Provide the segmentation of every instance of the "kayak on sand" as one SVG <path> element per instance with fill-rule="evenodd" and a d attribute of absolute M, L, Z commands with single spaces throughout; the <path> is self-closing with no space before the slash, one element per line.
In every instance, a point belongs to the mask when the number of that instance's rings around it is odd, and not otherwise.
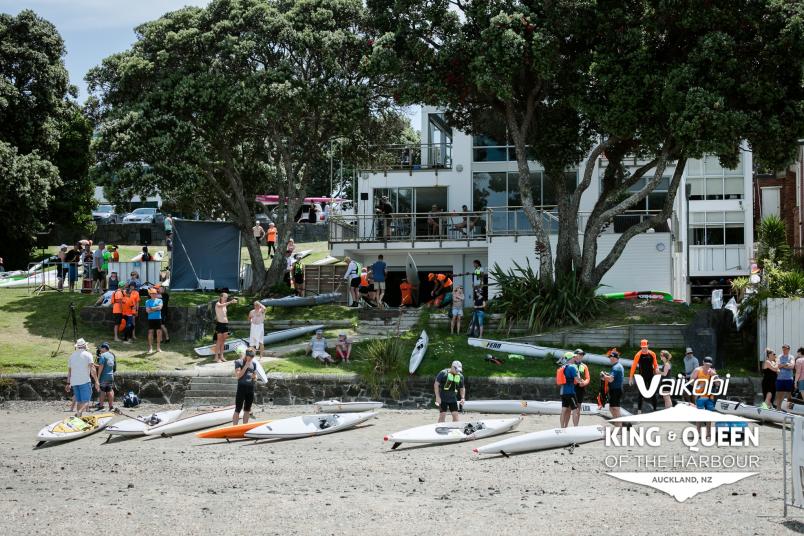
<path fill-rule="evenodd" d="M 572 351 L 562 349 L 538 346 L 529 344 L 506 341 L 474 338 L 468 338 L 468 344 L 472 346 L 505 353 L 510 353 L 539 358 L 550 358 L 558 360 L 567 353 Z M 611 365 L 610 358 L 606 355 L 587 353 L 584 357 L 585 363 L 607 366 Z M 632 360 L 628 359 L 620 358 L 620 362 L 624 368 L 629 368 L 632 364 Z"/>
<path fill-rule="evenodd" d="M 272 422 L 269 420 L 263 420 L 261 421 L 253 421 L 248 423 L 228 426 L 211 430 L 199 432 L 196 433 L 196 437 L 204 439 L 240 439 L 245 438 L 245 433 L 257 427 Z"/>
<path fill-rule="evenodd" d="M 469 441 L 506 433 L 516 428 L 522 421 L 522 417 L 508 419 L 493 419 L 473 421 L 430 424 L 412 428 L 384 436 L 384 441 L 393 443 L 392 450 L 404 443 L 442 444 Z"/>
<path fill-rule="evenodd" d="M 41 429 L 37 435 L 38 442 L 36 446 L 38 447 L 46 443 L 68 441 L 85 437 L 104 429 L 116 415 L 112 413 L 100 413 L 102 414 L 86 415 L 81 417 L 71 416 L 55 422 Z"/>
<path fill-rule="evenodd" d="M 511 454 L 572 446 L 604 439 L 604 426 L 581 426 L 568 428 L 557 428 L 529 433 L 476 448 L 472 451 L 478 454 L 502 454 L 506 457 Z"/>
<path fill-rule="evenodd" d="M 466 401 L 463 406 L 464 411 L 494 414 L 522 414 L 545 415 L 560 415 L 561 411 L 561 401 L 540 401 L 518 400 L 477 400 L 473 401 Z M 591 403 L 583 403 L 581 406 L 581 415 L 597 415 L 599 412 L 597 404 Z"/>
<path fill-rule="evenodd" d="M 145 435 L 146 428 L 150 426 L 155 426 L 172 422 L 178 419 L 182 413 L 182 409 L 154 413 L 149 415 L 142 415 L 127 419 L 108 426 L 104 431 L 110 435 L 133 436 L 140 436 Z"/>
<path fill-rule="evenodd" d="M 375 411 L 342 415 L 336 414 L 323 414 L 299 416 L 275 421 L 255 428 L 245 433 L 245 437 L 253 439 L 296 438 L 301 438 L 332 433 L 350 429 L 376 416 Z"/>

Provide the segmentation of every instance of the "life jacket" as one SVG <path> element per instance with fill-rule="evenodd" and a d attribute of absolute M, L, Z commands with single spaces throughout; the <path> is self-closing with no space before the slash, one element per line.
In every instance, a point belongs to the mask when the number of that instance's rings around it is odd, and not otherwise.
<path fill-rule="evenodd" d="M 297 275 L 302 275 L 304 270 L 301 260 L 297 261 L 293 264 L 294 272 Z"/>
<path fill-rule="evenodd" d="M 269 228 L 267 232 L 267 241 L 270 242 L 275 242 L 276 240 L 277 231 L 275 227 L 273 228 Z"/>
<path fill-rule="evenodd" d="M 557 369 L 556 374 L 556 384 L 560 386 L 565 385 L 566 383 L 565 371 L 566 365 L 563 365 Z"/>
<path fill-rule="evenodd" d="M 472 271 L 473 284 L 476 286 L 482 284 L 483 276 L 483 272 L 482 268 L 477 268 Z"/>
<path fill-rule="evenodd" d="M 400 284 L 400 290 L 402 299 L 401 301 L 403 305 L 407 305 L 412 304 L 412 287 L 409 283 L 405 282 L 405 283 Z"/>
<path fill-rule="evenodd" d="M 122 313 L 123 303 L 124 296 L 122 291 L 118 290 L 113 293 L 112 299 L 112 312 L 116 314 Z"/>
<path fill-rule="evenodd" d="M 361 273 L 360 278 L 360 286 L 362 287 L 366 287 L 369 285 L 368 278 L 368 274 L 366 273 Z"/>

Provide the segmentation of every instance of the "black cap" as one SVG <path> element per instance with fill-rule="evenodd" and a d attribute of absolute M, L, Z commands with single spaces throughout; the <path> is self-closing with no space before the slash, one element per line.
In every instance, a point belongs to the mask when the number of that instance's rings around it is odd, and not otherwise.
<path fill-rule="evenodd" d="M 713 359 L 709 356 L 705 356 L 702 361 L 703 363 L 707 363 L 711 364 L 713 363 Z"/>
<path fill-rule="evenodd" d="M 619 358 L 619 353 L 616 351 L 612 351 L 609 353 L 609 357 L 618 358 Z"/>
<path fill-rule="evenodd" d="M 110 345 L 108 342 L 104 342 L 100 344 L 99 348 L 103 348 L 110 349 Z"/>

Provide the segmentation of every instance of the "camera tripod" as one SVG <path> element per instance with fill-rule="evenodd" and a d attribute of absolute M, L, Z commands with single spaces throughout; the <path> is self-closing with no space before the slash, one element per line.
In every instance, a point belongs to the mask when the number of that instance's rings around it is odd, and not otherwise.
<path fill-rule="evenodd" d="M 70 301 L 68 308 L 68 312 L 59 341 L 57 348 L 51 355 L 51 357 L 56 357 L 58 354 L 66 332 L 69 323 L 71 322 L 72 326 L 73 336 L 73 341 L 77 340 L 77 322 L 74 303 Z"/>

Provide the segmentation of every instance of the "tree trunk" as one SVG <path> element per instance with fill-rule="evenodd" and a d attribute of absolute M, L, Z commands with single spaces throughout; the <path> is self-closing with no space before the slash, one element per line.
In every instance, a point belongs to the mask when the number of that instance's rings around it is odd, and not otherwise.
<path fill-rule="evenodd" d="M 241 230 L 243 237 L 250 259 L 252 270 L 252 281 L 248 291 L 251 294 L 258 294 L 264 283 L 266 273 L 260 245 L 250 229 L 244 229 L 241 225 Z"/>
<path fill-rule="evenodd" d="M 545 177 L 553 183 L 557 197 L 558 231 L 557 243 L 555 255 L 555 274 L 570 274 L 574 269 L 574 241 L 577 245 L 577 211 L 573 214 L 571 207 L 571 199 L 566 187 L 565 181 L 564 170 L 545 170 Z"/>
<path fill-rule="evenodd" d="M 506 114 L 508 126 L 515 146 L 519 176 L 518 180 L 519 188 L 523 209 L 534 231 L 536 238 L 536 253 L 539 257 L 539 278 L 542 284 L 547 287 L 552 286 L 554 279 L 552 251 L 548 233 L 545 229 L 542 219 L 543 215 L 541 210 L 537 210 L 534 206 L 530 180 L 530 172 L 527 158 L 526 139 L 528 124 L 528 119 L 523 120 L 522 126 L 518 125 L 514 111 L 514 105 L 511 101 L 506 106 Z M 526 112 L 526 117 L 533 114 L 529 108 Z"/>

